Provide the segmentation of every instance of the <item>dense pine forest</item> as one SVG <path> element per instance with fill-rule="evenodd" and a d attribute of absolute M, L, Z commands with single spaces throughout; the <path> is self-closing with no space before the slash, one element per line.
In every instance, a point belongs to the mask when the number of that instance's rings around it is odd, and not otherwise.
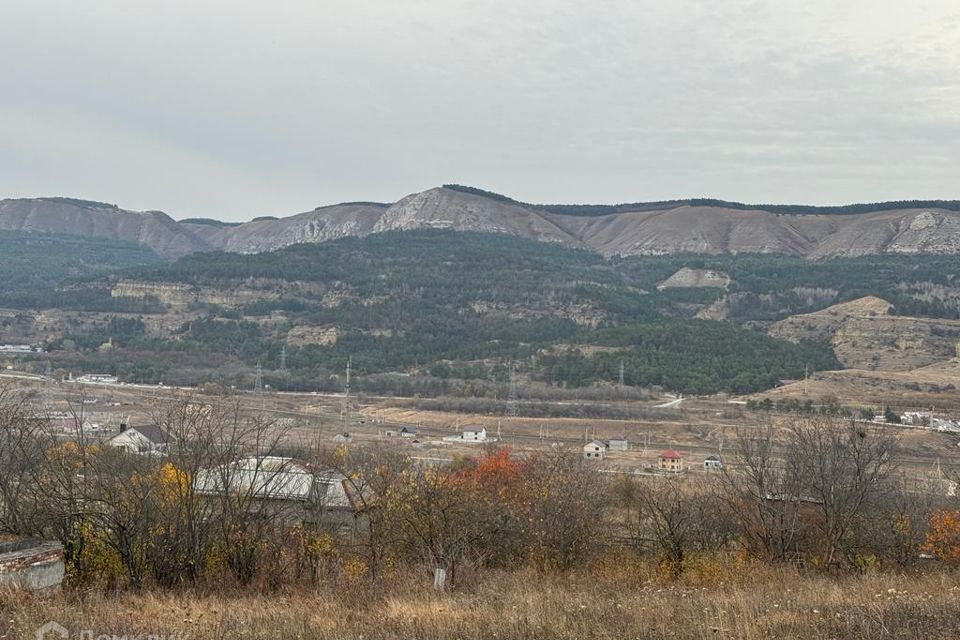
<path fill-rule="evenodd" d="M 0 230 L 0 306 L 16 308 L 69 308 L 94 311 L 109 310 L 120 310 L 122 304 L 110 299 L 109 292 L 101 288 L 79 287 L 74 284 L 133 267 L 162 264 L 162 258 L 146 246 L 103 238 Z"/>

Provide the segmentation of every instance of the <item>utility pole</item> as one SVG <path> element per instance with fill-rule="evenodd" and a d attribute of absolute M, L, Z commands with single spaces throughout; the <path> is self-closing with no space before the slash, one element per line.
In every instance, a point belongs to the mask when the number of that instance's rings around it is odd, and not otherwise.
<path fill-rule="evenodd" d="M 341 425 L 344 425 L 347 421 L 350 404 L 352 358 L 348 357 L 346 369 L 346 376 L 344 388 L 344 394 L 343 403 L 341 409 Z"/>
<path fill-rule="evenodd" d="M 260 400 L 260 411 L 262 412 L 264 408 L 265 397 L 263 392 L 264 388 L 261 363 L 258 361 L 256 368 L 256 374 L 254 386 L 254 396 Z"/>
<path fill-rule="evenodd" d="M 284 344 L 281 349 L 280 358 L 280 367 L 279 367 L 281 371 L 286 371 L 287 366 L 286 361 L 286 348 Z"/>
<path fill-rule="evenodd" d="M 620 389 L 622 390 L 624 386 L 625 370 L 624 362 L 621 358 L 619 365 L 619 369 L 618 384 Z"/>

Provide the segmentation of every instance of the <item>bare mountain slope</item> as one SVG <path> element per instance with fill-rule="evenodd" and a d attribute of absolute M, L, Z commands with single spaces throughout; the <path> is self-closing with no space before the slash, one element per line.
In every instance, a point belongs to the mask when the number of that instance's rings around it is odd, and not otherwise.
<path fill-rule="evenodd" d="M 626 211 L 604 216 L 561 215 L 515 202 L 441 187 L 407 196 L 388 208 L 369 205 L 338 205 L 274 221 L 263 221 L 220 229 L 210 237 L 210 242 L 228 251 L 252 252 L 299 242 L 317 242 L 352 235 L 421 228 L 449 228 L 458 230 L 507 233 L 589 249 L 605 255 L 653 255 L 677 253 L 779 253 L 819 258 L 886 253 L 960 253 L 960 214 L 954 211 L 911 209 L 847 215 L 788 215 L 759 210 L 684 205 L 658 211 Z"/>
<path fill-rule="evenodd" d="M 211 246 L 185 226 L 161 212 L 131 212 L 108 204 L 60 198 L 24 199 L 0 200 L 0 229 L 101 237 L 129 241 L 149 246 L 161 255 L 175 257 L 198 251 L 209 250 Z"/>
<path fill-rule="evenodd" d="M 576 208 L 529 205 L 481 191 L 441 187 L 410 195 L 393 204 L 353 203 L 328 206 L 285 218 L 259 220 L 232 226 L 175 221 L 161 212 L 132 212 L 110 205 L 60 198 L 0 200 L 0 229 L 7 229 L 101 236 L 140 242 L 169 257 L 213 249 L 248 253 L 275 249 L 297 243 L 316 242 L 394 230 L 433 228 L 505 233 L 587 249 L 606 255 L 655 255 L 677 253 L 783 253 L 816 259 L 886 253 L 960 254 L 960 212 L 937 207 L 895 208 L 899 205 L 858 205 L 853 213 L 823 213 L 821 209 L 783 212 L 783 207 L 767 210 L 728 203 L 662 203 L 656 207 L 640 204 L 601 208 L 599 214 L 569 215 Z"/>
<path fill-rule="evenodd" d="M 366 204 L 342 204 L 318 208 L 313 211 L 275 220 L 265 219 L 231 227 L 217 227 L 206 236 L 208 242 L 222 250 L 241 253 L 251 253 L 274 250 L 294 244 L 323 242 L 349 236 L 365 236 L 372 232 L 375 226 L 387 209 L 386 205 Z"/>
<path fill-rule="evenodd" d="M 832 232 L 837 224 L 842 222 L 839 216 L 780 216 L 759 210 L 747 211 L 722 208 L 681 206 L 670 210 L 653 212 L 628 212 L 599 217 L 574 219 L 570 216 L 550 215 L 557 224 L 577 235 L 586 245 L 606 255 L 655 255 L 685 252 L 713 254 L 722 253 L 778 253 L 805 255 L 815 249 L 818 240 Z"/>
<path fill-rule="evenodd" d="M 407 196 L 388 209 L 373 228 L 375 232 L 424 228 L 446 228 L 464 231 L 479 231 L 520 235 L 542 241 L 556 242 L 579 247 L 583 246 L 574 236 L 562 229 L 542 213 L 512 203 L 499 201 L 477 195 L 441 187 Z"/>

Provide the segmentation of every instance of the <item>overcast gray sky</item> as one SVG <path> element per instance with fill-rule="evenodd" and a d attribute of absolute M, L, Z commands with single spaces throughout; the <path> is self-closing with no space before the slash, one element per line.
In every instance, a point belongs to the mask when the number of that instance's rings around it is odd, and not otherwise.
<path fill-rule="evenodd" d="M 634 0 L 630 1 L 538 0 L 0 0 L 0 197 L 66 195 L 114 202 L 130 209 L 163 209 L 175 217 L 204 216 L 240 220 L 263 214 L 285 215 L 344 200 L 392 200 L 448 181 L 476 185 L 528 201 L 605 203 L 705 196 L 752 202 L 838 203 L 909 198 L 960 198 L 960 3 L 955 0 Z"/>

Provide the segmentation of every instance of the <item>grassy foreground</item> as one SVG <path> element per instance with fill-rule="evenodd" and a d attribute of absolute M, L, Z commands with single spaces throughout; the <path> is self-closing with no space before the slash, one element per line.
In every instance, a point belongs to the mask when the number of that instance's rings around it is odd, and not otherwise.
<path fill-rule="evenodd" d="M 68 590 L 45 598 L 10 591 L 0 595 L 0 638 L 34 638 L 37 627 L 50 620 L 59 621 L 76 637 L 85 629 L 103 635 L 206 639 L 259 638 L 379 639 L 392 638 L 488 638 L 502 640 L 517 638 L 745 638 L 852 638 L 943 639 L 960 637 L 960 574 L 937 572 L 913 575 L 878 574 L 837 578 L 760 567 L 758 576 L 747 571 L 733 583 L 705 586 L 671 584 L 580 574 L 542 576 L 532 572 L 488 573 L 468 587 L 443 596 L 433 594 L 423 576 L 398 578 L 373 589 L 364 582 L 279 594 L 165 592 L 83 593 Z"/>

